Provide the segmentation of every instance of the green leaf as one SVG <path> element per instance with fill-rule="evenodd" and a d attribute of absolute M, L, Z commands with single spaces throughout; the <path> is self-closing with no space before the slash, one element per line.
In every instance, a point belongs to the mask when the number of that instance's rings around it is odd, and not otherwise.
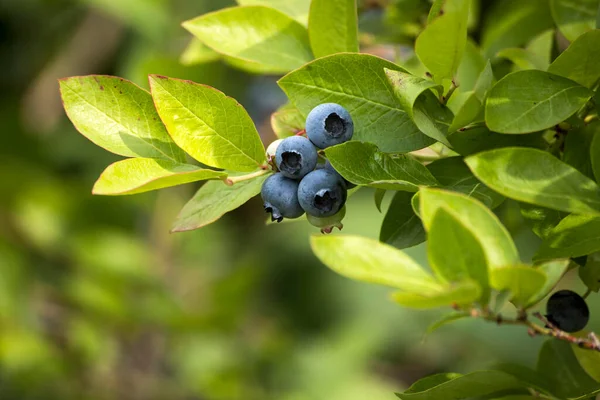
<path fill-rule="evenodd" d="M 498 52 L 496 55 L 499 58 L 503 58 L 507 59 L 517 66 L 521 70 L 537 69 L 542 71 L 548 68 L 548 65 L 544 59 L 544 58 L 526 49 L 520 48 L 507 48 Z"/>
<path fill-rule="evenodd" d="M 448 107 L 454 115 L 452 123 L 448 129 L 448 132 L 453 132 L 472 123 L 479 115 L 482 108 L 482 104 L 474 91 L 463 92 L 459 90 L 456 90 L 448 102 Z"/>
<path fill-rule="evenodd" d="M 453 213 L 467 229 L 474 233 L 481 244 L 486 257 L 489 269 L 498 268 L 518 264 L 520 260 L 515 246 L 507 230 L 490 210 L 478 201 L 462 194 L 438 189 L 423 188 L 419 191 L 420 203 L 420 214 L 427 231 L 431 228 L 433 218 L 438 209 L 442 207 Z"/>
<path fill-rule="evenodd" d="M 551 394 L 548 388 L 548 383 L 545 381 L 544 376 L 534 369 L 528 367 L 521 364 L 507 363 L 501 363 L 493 366 L 492 370 L 498 370 L 511 375 L 525 384 L 528 388 L 532 388 L 541 393 L 549 395 Z"/>
<path fill-rule="evenodd" d="M 426 335 L 430 334 L 442 327 L 446 325 L 461 319 L 470 317 L 471 315 L 466 312 L 453 312 L 443 316 L 439 319 L 433 323 L 427 328 Z M 429 387 L 437 386 L 437 383 Z M 415 391 L 422 391 L 417 389 L 416 387 Z M 430 378 L 436 375 L 434 375 L 427 377 Z M 445 379 L 450 380 L 451 378 Z"/>
<path fill-rule="evenodd" d="M 595 121 L 584 126 L 571 129 L 565 139 L 563 155 L 563 161 L 575 168 L 590 179 L 594 179 L 591 157 L 596 156 L 590 150 L 592 147 L 592 142 L 594 138 L 600 135 L 600 121 Z"/>
<path fill-rule="evenodd" d="M 590 147 L 590 156 L 593 173 L 597 182 L 600 182 L 600 134 L 595 134 Z"/>
<path fill-rule="evenodd" d="M 537 270 L 544 273 L 546 277 L 546 280 L 543 286 L 533 297 L 529 299 L 527 306 L 535 305 L 548 295 L 555 287 L 566 272 L 569 266 L 569 259 L 563 260 L 552 260 L 536 266 Z"/>
<path fill-rule="evenodd" d="M 443 87 L 432 82 L 401 71 L 397 71 L 385 69 L 386 75 L 402 108 L 407 112 L 419 130 L 428 136 L 449 146 L 451 146 L 446 137 L 449 126 L 453 118 L 451 111 L 441 104 L 438 98 L 429 89 L 436 89 L 441 97 Z"/>
<path fill-rule="evenodd" d="M 503 202 L 504 197 L 484 185 L 474 176 L 465 163 L 463 157 L 450 157 L 437 160 L 427 165 L 427 168 L 436 179 L 445 189 L 454 191 L 471 196 L 482 202 L 489 208 L 493 209 Z"/>
<path fill-rule="evenodd" d="M 202 43 L 199 39 L 193 38 L 188 45 L 182 54 L 180 58 L 180 62 L 184 65 L 189 66 L 201 64 L 215 61 L 220 59 L 221 55 Z"/>
<path fill-rule="evenodd" d="M 278 10 L 286 14 L 306 26 L 308 25 L 309 12 L 310 4 L 310 0 L 237 0 L 238 5 L 249 6 L 261 5 L 270 7 Z"/>
<path fill-rule="evenodd" d="M 442 96 L 444 88 L 441 84 L 438 84 L 430 80 L 418 77 L 404 71 L 384 68 L 385 75 L 386 75 L 402 108 L 408 113 L 412 114 L 416 100 L 424 93 L 429 91 L 429 89 L 437 91 L 438 96 Z"/>
<path fill-rule="evenodd" d="M 404 192 L 400 191 L 395 193 L 381 226 L 379 240 L 400 249 L 411 247 L 421 243 L 426 240 L 425 230 L 421 221 L 414 211 L 411 205 L 412 193 Z"/>
<path fill-rule="evenodd" d="M 558 210 L 569 212 L 585 214 L 600 214 L 600 187 L 594 182 L 575 169 L 559 160 L 547 152 L 535 149 L 521 148 L 502 148 L 471 155 L 464 160 L 477 178 L 489 187 L 509 198 Z"/>
<path fill-rule="evenodd" d="M 563 212 L 525 203 L 520 203 L 521 214 L 525 219 L 531 223 L 533 232 L 540 238 L 544 239 L 559 222 L 567 215 Z"/>
<path fill-rule="evenodd" d="M 161 160 L 145 158 L 130 158 L 112 164 L 106 168 L 94 185 L 93 194 L 102 195 L 114 195 L 135 194 L 202 180 L 223 178 L 227 177 L 227 172 L 203 169 L 193 165 L 177 163 L 169 160 Z"/>
<path fill-rule="evenodd" d="M 529 42 L 525 48 L 532 54 L 534 54 L 536 58 L 540 64 L 542 70 L 547 70 L 550 64 L 552 57 L 552 50 L 554 42 L 555 33 L 553 29 L 550 29 L 540 34 L 534 38 Z"/>
<path fill-rule="evenodd" d="M 579 215 L 571 214 L 563 219 L 556 227 L 549 232 L 538 251 L 534 257 L 535 260 L 543 260 L 559 258 L 577 257 L 587 255 L 600 250 L 600 217 L 594 217 L 587 215 Z"/>
<path fill-rule="evenodd" d="M 469 10 L 469 0 L 446 0 L 445 12 L 430 23 L 426 27 L 417 38 L 415 45 L 415 51 L 419 58 L 428 69 L 436 81 L 441 83 L 443 79 L 452 79 L 460 64 L 465 49 L 467 38 L 467 25 Z"/>
<path fill-rule="evenodd" d="M 494 74 L 490 61 L 488 60 L 484 68 L 479 76 L 473 89 L 479 101 L 483 104 L 487 98 L 489 94 L 490 89 L 496 84 L 496 80 Z"/>
<path fill-rule="evenodd" d="M 66 78 L 59 81 L 62 99 L 66 113 L 77 130 L 97 145 L 117 154 L 128 157 L 141 157 L 158 158 L 181 162 L 185 162 L 185 154 L 173 142 L 159 118 L 149 93 L 131 82 L 117 77 L 93 75 L 91 76 Z"/>
<path fill-rule="evenodd" d="M 582 368 L 578 362 L 569 343 L 553 339 L 549 339 L 544 344 L 540 350 L 537 367 L 538 372 L 542 374 L 550 389 L 552 394 L 561 398 L 576 399 L 586 399 L 599 392 L 600 392 L 600 384 L 596 383 Z"/>
<path fill-rule="evenodd" d="M 461 62 L 457 71 L 455 80 L 457 85 L 464 91 L 469 91 L 473 90 L 478 78 L 486 66 L 486 61 L 483 57 L 481 51 L 475 42 L 468 37 L 465 49 Z"/>
<path fill-rule="evenodd" d="M 202 186 L 194 196 L 183 208 L 177 218 L 171 232 L 182 232 L 197 229 L 216 221 L 226 213 L 235 209 L 241 206 L 249 200 L 260 193 L 262 184 L 269 175 L 264 175 L 253 179 L 240 182 L 231 186 L 219 181 L 209 181 Z"/>
<path fill-rule="evenodd" d="M 589 257 L 585 265 L 578 268 L 579 277 L 582 281 L 587 287 L 589 289 L 595 292 L 600 291 L 600 261 L 595 257 Z"/>
<path fill-rule="evenodd" d="M 567 119 L 583 106 L 594 94 L 590 90 L 568 79 L 542 71 L 531 70 L 513 72 L 501 79 L 491 90 L 485 106 L 485 118 L 487 125 L 490 130 L 502 133 L 527 133 L 547 129 Z"/>
<path fill-rule="evenodd" d="M 517 135 L 508 135 L 492 132 L 485 127 L 477 127 L 459 131 L 451 132 L 448 138 L 452 145 L 454 150 L 460 154 L 466 156 L 488 150 L 506 147 L 530 147 L 543 149 L 547 147 L 547 143 L 544 139 L 542 133 L 537 133 Z"/>
<path fill-rule="evenodd" d="M 309 24 L 309 35 L 311 47 L 316 58 L 338 53 L 345 52 L 353 52 L 358 53 L 359 49 L 358 40 L 358 21 L 356 0 L 312 0 L 310 5 Z"/>
<path fill-rule="evenodd" d="M 256 64 L 266 71 L 273 73 L 285 73 L 301 66 L 313 58 L 310 48 L 308 33 L 304 26 L 287 15 L 273 8 L 261 6 L 242 6 L 223 9 L 215 12 L 209 13 L 183 23 L 184 27 L 205 44 L 217 52 L 233 58 Z"/>
<path fill-rule="evenodd" d="M 355 236 L 311 236 L 311 247 L 316 256 L 329 268 L 343 276 L 356 280 L 384 285 L 404 290 L 408 292 L 426 293 L 439 291 L 440 285 L 434 278 L 410 257 L 402 252 L 376 240 Z"/>
<path fill-rule="evenodd" d="M 350 141 L 339 145 L 327 148 L 325 154 L 332 165 L 344 178 L 353 183 L 360 185 L 389 190 L 402 190 L 416 192 L 419 185 L 435 186 L 439 184 L 424 165 L 409 155 L 392 155 L 379 152 L 376 146 L 370 143 Z"/>
<path fill-rule="evenodd" d="M 553 18 L 562 34 L 571 42 L 575 40 L 585 32 L 594 28 L 598 6 L 598 0 L 549 0 Z"/>
<path fill-rule="evenodd" d="M 449 400 L 459 400 L 488 395 L 506 390 L 523 388 L 527 387 L 513 376 L 503 372 L 502 371 L 479 371 L 463 375 L 459 374 L 448 374 L 447 379 L 441 378 L 435 375 L 432 377 L 427 377 L 415 383 L 405 392 L 396 394 L 400 399 L 407 400 L 436 400 L 440 399 Z"/>
<path fill-rule="evenodd" d="M 488 304 L 490 294 L 487 261 L 481 244 L 473 231 L 463 224 L 460 219 L 442 206 L 435 213 L 428 230 L 428 258 L 433 271 L 440 280 L 451 283 L 472 280 L 481 288 L 480 304 Z"/>
<path fill-rule="evenodd" d="M 499 51 L 505 48 L 518 47 L 527 43 L 532 37 L 554 27 L 548 0 L 502 0 L 504 1 L 494 3 L 487 13 L 483 25 L 481 42 L 486 58 L 491 58 Z"/>
<path fill-rule="evenodd" d="M 383 200 L 387 191 L 384 189 L 376 189 L 374 193 L 374 199 L 376 207 L 381 214 L 382 211 L 382 206 Z"/>
<path fill-rule="evenodd" d="M 500 291 L 507 290 L 511 292 L 510 300 L 517 306 L 527 306 L 536 295 L 544 288 L 547 278 L 542 270 L 536 269 L 530 266 L 521 265 L 517 266 L 510 266 L 495 269 L 490 272 L 490 283 L 493 288 Z"/>
<path fill-rule="evenodd" d="M 476 301 L 481 297 L 481 290 L 477 283 L 472 281 L 463 281 L 458 283 L 441 286 L 439 290 L 426 292 L 397 292 L 392 294 L 392 298 L 395 302 L 404 307 L 418 309 L 426 309 L 453 306 L 454 304 L 463 305 L 470 305 Z"/>
<path fill-rule="evenodd" d="M 375 143 L 381 151 L 402 153 L 417 150 L 431 145 L 434 141 L 419 131 L 406 112 L 399 105 L 384 72 L 384 68 L 403 71 L 403 69 L 390 62 L 374 56 L 365 54 L 337 54 L 316 60 L 289 74 L 279 80 L 279 85 L 305 117 L 315 107 L 321 103 L 330 102 L 338 103 L 347 109 L 352 116 L 355 126 L 353 140 Z"/>
<path fill-rule="evenodd" d="M 593 88 L 600 78 L 600 72 L 598 66 L 600 63 L 600 51 L 597 50 L 600 46 L 600 30 L 593 30 L 580 36 L 562 53 L 558 56 L 550 66 L 548 71 L 554 74 L 563 76 L 572 80 L 588 88 Z"/>
<path fill-rule="evenodd" d="M 278 138 L 285 138 L 289 136 L 292 136 L 304 129 L 305 123 L 305 119 L 297 108 L 291 104 L 287 103 L 271 115 L 271 126 L 273 130 Z"/>
<path fill-rule="evenodd" d="M 596 351 L 591 351 L 588 349 L 583 349 L 573 345 L 572 349 L 580 365 L 586 372 L 589 376 L 593 378 L 596 382 L 600 382 L 600 353 Z"/>
<path fill-rule="evenodd" d="M 427 17 L 427 24 L 431 24 L 440 14 L 444 12 L 443 7 L 445 3 L 445 0 L 434 0 Z"/>
<path fill-rule="evenodd" d="M 385 74 L 393 89 L 397 99 L 403 110 L 412 116 L 415 103 L 419 97 L 430 89 L 436 90 L 440 97 L 443 93 L 443 86 L 432 81 L 412 75 L 412 74 L 399 70 L 384 69 Z"/>
<path fill-rule="evenodd" d="M 211 87 L 177 79 L 169 78 L 158 75 L 150 75 L 150 85 L 156 108 L 175 143 L 197 160 L 209 166 L 243 172 L 249 172 L 257 169 L 265 160 L 265 150 L 253 122 L 242 106 L 234 99 Z"/>

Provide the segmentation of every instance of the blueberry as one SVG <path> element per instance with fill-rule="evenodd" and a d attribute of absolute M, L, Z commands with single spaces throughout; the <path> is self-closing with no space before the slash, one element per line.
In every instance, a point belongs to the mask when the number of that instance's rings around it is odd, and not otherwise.
<path fill-rule="evenodd" d="M 351 139 L 354 131 L 354 123 L 348 111 L 343 107 L 334 103 L 324 103 L 312 109 L 307 118 L 305 127 L 307 135 L 314 145 L 322 149 L 345 142 Z"/>
<path fill-rule="evenodd" d="M 587 324 L 589 320 L 589 309 L 585 301 L 581 296 L 574 292 L 569 290 L 561 290 L 553 294 L 549 299 L 546 306 L 547 314 L 546 319 L 560 329 L 567 332 L 576 332 L 582 330 Z"/>
<path fill-rule="evenodd" d="M 261 196 L 263 200 L 265 211 L 271 214 L 271 220 L 280 222 L 285 218 L 296 218 L 302 216 L 304 212 L 299 203 L 298 198 L 298 182 L 287 178 L 280 173 L 275 173 L 267 178 L 263 184 L 261 190 Z"/>
<path fill-rule="evenodd" d="M 276 152 L 276 165 L 279 170 L 285 177 L 293 179 L 300 179 L 315 169 L 317 163 L 318 155 L 316 150 L 312 143 L 307 138 L 300 136 L 293 136 L 285 139 L 278 145 Z"/>
<path fill-rule="evenodd" d="M 321 218 L 332 216 L 339 212 L 346 202 L 347 194 L 347 190 L 343 181 L 339 179 L 337 175 L 325 169 L 320 169 L 312 172 L 305 176 L 301 181 L 298 188 L 298 199 L 302 208 L 312 216 Z"/>

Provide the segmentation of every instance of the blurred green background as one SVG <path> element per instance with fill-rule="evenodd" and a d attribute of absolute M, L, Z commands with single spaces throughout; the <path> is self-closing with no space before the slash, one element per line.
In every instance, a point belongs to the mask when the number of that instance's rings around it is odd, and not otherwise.
<path fill-rule="evenodd" d="M 178 60 L 190 39 L 180 22 L 232 2 L 216 0 L 1 0 L 0 5 L 0 357 L 0 399 L 226 399 L 331 400 L 394 399 L 393 392 L 428 374 L 446 371 L 465 372 L 503 362 L 519 362 L 533 367 L 542 339 L 530 339 L 521 327 L 498 327 L 478 321 L 463 321 L 444 327 L 423 340 L 427 327 L 443 313 L 401 309 L 388 301 L 388 289 L 348 281 L 320 265 L 308 248 L 308 236 L 318 231 L 304 222 L 267 226 L 258 198 L 210 226 L 190 233 L 169 234 L 170 223 L 199 186 L 194 184 L 140 195 L 120 197 L 92 197 L 91 185 L 106 166 L 120 158 L 93 145 L 74 130 L 61 108 L 57 78 L 91 73 L 120 75 L 147 88 L 147 74 L 155 73 L 209 84 L 238 99 L 250 111 L 266 143 L 274 139 L 268 116 L 286 100 L 273 77 L 251 76 L 218 62 L 184 67 Z M 383 216 L 375 208 L 372 191 L 364 190 L 350 198 L 344 232 L 377 238 Z M 518 239 L 525 260 L 533 254 L 537 240 L 525 232 L 515 208 L 508 202 L 498 211 Z M 425 245 L 407 251 L 425 264 Z M 427 2 L 397 0 L 393 4 L 409 3 L 427 11 Z M 367 13 L 363 23 L 377 25 L 377 14 Z M 411 21 L 403 34 L 414 35 L 415 27 Z M 562 285 L 578 284 L 576 277 L 568 277 Z M 599 328 L 597 317 L 590 328 Z M 392 15 L 406 15 L 393 8 Z"/>

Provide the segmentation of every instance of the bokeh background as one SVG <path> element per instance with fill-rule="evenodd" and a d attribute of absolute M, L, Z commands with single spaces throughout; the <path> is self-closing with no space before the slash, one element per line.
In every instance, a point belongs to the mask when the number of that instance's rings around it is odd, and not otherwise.
<path fill-rule="evenodd" d="M 126 197 L 92 197 L 91 185 L 106 166 L 120 158 L 97 147 L 75 131 L 61 108 L 57 78 L 95 73 L 119 75 L 147 87 L 147 74 L 154 73 L 210 84 L 239 100 L 250 112 L 267 144 L 273 137 L 268 116 L 286 100 L 274 77 L 252 76 L 219 62 L 184 66 L 179 59 L 191 36 L 179 25 L 182 21 L 233 3 L 222 0 L 0 0 L 0 400 L 50 399 L 299 400 L 394 399 L 393 392 L 428 374 L 447 371 L 466 372 L 504 362 L 519 362 L 533 367 L 542 339 L 530 339 L 521 327 L 498 327 L 478 321 L 462 321 L 444 327 L 425 338 L 427 327 L 447 310 L 427 312 L 402 309 L 389 302 L 387 289 L 346 280 L 323 267 L 309 251 L 308 236 L 318 232 L 304 221 L 268 227 L 258 198 L 208 227 L 188 233 L 169 234 L 170 225 L 180 209 L 198 188 L 197 184 Z M 427 0 L 394 0 L 386 12 L 374 8 L 362 18 L 365 29 L 381 29 L 386 18 L 397 18 L 393 35 L 409 40 L 418 30 L 413 14 L 428 12 Z M 371 190 L 362 190 L 350 199 L 344 232 L 377 238 L 383 215 L 376 210 Z M 527 232 L 513 203 L 507 202 L 497 211 L 517 239 L 525 261 L 533 254 L 537 241 Z M 426 263 L 426 245 L 407 250 L 421 262 Z M 580 288 L 577 278 L 570 275 L 561 285 Z M 596 317 L 591 328 L 600 326 Z"/>

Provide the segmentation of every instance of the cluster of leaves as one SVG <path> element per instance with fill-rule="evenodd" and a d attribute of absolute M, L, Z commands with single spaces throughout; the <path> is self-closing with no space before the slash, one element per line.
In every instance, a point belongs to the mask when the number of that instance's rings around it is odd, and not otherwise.
<path fill-rule="evenodd" d="M 476 314 L 492 320 L 508 300 L 518 309 L 520 323 L 528 323 L 526 312 L 546 297 L 577 258 L 580 278 L 592 292 L 600 291 L 600 121 L 598 117 L 600 69 L 599 1 L 570 2 L 562 0 L 501 1 L 486 6 L 478 45 L 468 34 L 479 22 L 473 16 L 482 4 L 467 0 L 435 0 L 428 14 L 404 20 L 400 31 L 358 33 L 359 21 L 369 20 L 365 4 L 358 15 L 356 0 L 238 0 L 239 6 L 215 11 L 182 24 L 195 38 L 183 55 L 188 64 L 218 59 L 253 73 L 285 74 L 278 83 L 290 100 L 272 116 L 272 128 L 282 138 L 302 131 L 306 114 L 318 104 L 335 101 L 349 110 L 357 127 L 352 141 L 324 150 L 325 155 L 344 178 L 360 187 L 376 188 L 376 204 L 379 208 L 387 190 L 395 192 L 381 229 L 380 242 L 354 236 L 312 237 L 313 251 L 326 265 L 344 276 L 400 289 L 392 298 L 403 306 L 418 308 L 453 306 L 459 310 L 444 321 Z M 73 77 L 60 82 L 66 112 L 79 131 L 99 146 L 128 158 L 107 167 L 93 188 L 95 194 L 130 194 L 209 179 L 182 210 L 172 230 L 183 231 L 203 227 L 257 195 L 269 169 L 257 128 L 241 105 L 214 88 L 152 74 L 149 93 L 121 78 L 101 76 Z M 599 353 L 575 351 L 565 342 L 547 342 L 542 350 L 538 371 L 486 371 L 464 376 L 446 375 L 425 378 L 399 397 L 406 399 L 436 398 L 438 392 L 446 398 L 467 398 L 524 389 L 553 398 L 587 398 L 600 391 Z M 531 266 L 523 263 L 508 232 L 492 211 L 507 198 L 516 201 L 542 243 Z M 408 58 L 390 61 L 365 52 L 373 43 L 396 50 L 390 40 L 415 42 Z M 400 251 L 427 240 L 431 272 Z M 404 1 L 387 6 L 385 18 L 397 18 Z M 564 383 L 565 368 L 578 379 Z M 539 328 L 536 332 L 561 337 L 556 331 Z M 562 359 L 561 366 L 546 359 Z M 186 153 L 198 162 L 189 164 Z"/>

